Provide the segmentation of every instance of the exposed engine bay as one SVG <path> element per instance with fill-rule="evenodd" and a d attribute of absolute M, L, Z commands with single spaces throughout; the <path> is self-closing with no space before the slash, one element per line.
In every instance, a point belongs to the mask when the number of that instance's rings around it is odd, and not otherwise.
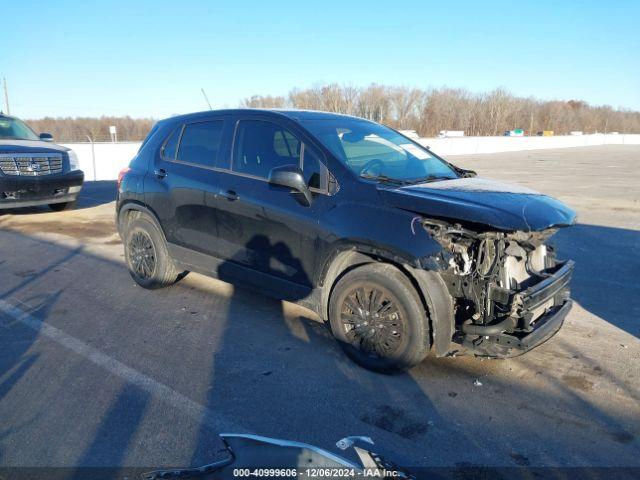
<path fill-rule="evenodd" d="M 554 228 L 531 232 L 518 231 L 510 232 L 477 229 L 441 220 L 423 219 L 422 224 L 426 230 L 443 248 L 436 262 L 451 295 L 454 299 L 456 333 L 453 340 L 461 344 L 475 354 L 486 356 L 514 356 L 522 353 L 546 340 L 558 330 L 570 306 L 568 285 L 573 267 L 573 262 L 557 262 L 553 248 L 545 243 L 558 229 Z M 555 330 L 547 326 L 544 332 L 540 332 L 534 346 L 522 341 L 562 309 L 566 308 Z"/>

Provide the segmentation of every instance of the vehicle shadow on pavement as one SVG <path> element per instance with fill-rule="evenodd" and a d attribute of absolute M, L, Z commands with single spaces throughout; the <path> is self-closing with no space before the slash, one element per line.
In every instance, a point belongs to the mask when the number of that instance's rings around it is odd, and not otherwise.
<path fill-rule="evenodd" d="M 0 402 L 28 371 L 38 359 L 39 355 L 28 353 L 31 346 L 38 336 L 38 331 L 19 324 L 4 314 L 0 312 L 0 328 L 4 337 L 3 347 L 0 351 Z M 21 270 L 10 272 L 23 279 L 15 286 L 0 291 L 0 301 L 10 302 L 12 296 L 50 272 L 64 264 L 79 254 L 80 248 L 67 251 L 61 258 L 38 270 Z M 51 310 L 57 303 L 62 291 L 62 289 L 52 293 L 43 293 L 28 297 L 24 303 L 29 306 L 26 312 L 39 318 L 46 318 Z M 1 260 L 0 265 L 3 269 L 2 275 L 7 277 L 10 273 L 6 271 L 7 261 Z M 3 433 L 0 429 L 0 438 Z M 0 449 L 0 458 L 2 457 Z"/>
<path fill-rule="evenodd" d="M 548 356 L 556 362 L 557 349 L 568 357 L 594 363 L 576 350 L 559 335 L 538 351 L 512 361 L 529 372 L 525 378 L 536 376 L 550 388 L 540 388 L 510 378 L 509 361 L 483 361 L 473 358 L 428 359 L 406 375 L 391 377 L 369 372 L 355 365 L 343 355 L 327 328 L 309 314 L 296 314 L 297 307 L 280 302 L 257 303 L 252 293 L 236 286 L 229 304 L 224 335 L 213 358 L 207 407 L 213 411 L 233 408 L 252 413 L 243 419 L 247 426 L 260 434 L 311 442 L 330 449 L 340 436 L 369 435 L 400 464 L 413 465 L 434 462 L 428 445 L 435 443 L 442 463 L 452 462 L 463 471 L 485 463 L 506 464 L 524 469 L 534 462 L 558 463 L 558 451 L 565 457 L 567 465 L 586 461 L 579 451 L 569 455 L 581 441 L 585 430 L 600 435 L 599 443 L 613 449 L 632 449 L 634 427 L 616 411 L 609 412 L 584 396 L 584 385 L 576 382 L 579 376 L 565 375 L 556 379 L 557 370 L 535 363 Z M 626 256 L 631 254 L 637 244 L 639 232 L 580 225 L 559 241 L 560 258 L 573 258 L 582 263 L 593 265 L 593 256 L 598 257 L 601 270 L 626 268 Z M 600 285 L 589 284 L 601 276 L 578 268 L 576 278 L 577 300 L 604 320 L 621 327 L 626 318 L 618 309 L 624 292 L 612 292 L 613 284 L 608 284 L 597 302 L 584 300 Z M 548 445 L 531 455 L 531 446 L 520 438 L 502 452 L 495 451 L 486 459 L 486 445 L 481 438 L 510 438 L 514 431 Z M 191 464 L 206 463 L 210 431 L 203 426 Z M 289 253 L 273 245 L 263 264 L 292 264 Z M 589 365 L 613 385 L 624 385 L 625 381 L 598 365 Z M 227 265 L 223 264 L 217 273 L 221 279 L 234 284 L 235 278 L 226 275 Z M 475 387 L 474 380 L 488 376 L 487 388 Z M 607 251 L 619 242 L 618 255 L 607 258 Z M 629 397 L 636 398 L 631 388 L 626 390 Z M 478 409 L 478 405 L 491 405 L 486 410 Z M 464 460 L 454 463 L 457 455 Z M 419 459 L 415 453 L 424 452 Z"/>
<path fill-rule="evenodd" d="M 72 210 L 78 210 L 95 207 L 100 205 L 109 203 L 115 201 L 117 191 L 116 180 L 112 181 L 97 181 L 85 182 L 81 191 L 78 196 L 76 204 Z M 45 213 L 51 213 L 52 211 L 47 205 L 42 206 L 8 209 L 0 209 L 0 216 L 9 214 L 16 215 L 23 215 Z"/>
<path fill-rule="evenodd" d="M 335 442 L 346 436 L 357 435 L 371 436 L 376 442 L 378 454 L 389 450 L 395 463 L 411 462 L 397 446 L 398 442 L 414 442 L 426 439 L 430 426 L 439 420 L 433 405 L 410 376 L 402 376 L 402 389 L 394 389 L 394 378 L 362 369 L 347 358 L 332 335 L 329 326 L 303 307 L 261 296 L 260 302 L 249 287 L 238 282 L 237 263 L 262 255 L 256 260 L 259 270 L 275 278 L 294 275 L 307 285 L 312 284 L 302 264 L 282 241 L 273 243 L 265 235 L 256 235 L 246 242 L 245 248 L 237 254 L 238 262 L 232 259 L 220 265 L 217 271 L 218 278 L 233 285 L 233 296 L 228 300 L 227 321 L 219 347 L 211 360 L 210 388 L 206 406 L 211 411 L 238 409 L 252 414 L 243 416 L 243 425 L 259 435 L 308 443 L 336 452 Z M 206 447 L 211 441 L 211 430 L 203 424 L 192 459 L 192 465 L 208 463 L 212 454 Z M 301 300 L 294 290 L 283 293 L 291 301 Z M 410 412 L 405 406 L 418 402 L 421 410 Z M 461 448 L 466 448 L 464 435 L 456 439 Z M 344 398 L 349 398 L 350 408 L 344 409 Z M 342 454 L 355 461 L 351 452 Z M 291 466 L 297 466 L 296 458 L 291 458 Z"/>
<path fill-rule="evenodd" d="M 140 425 L 147 410 L 150 399 L 148 394 L 137 386 L 130 384 L 125 384 L 121 389 L 100 422 L 91 442 L 84 451 L 77 462 L 77 468 L 74 475 L 68 477 L 75 480 L 84 480 L 88 478 L 98 478 L 100 470 L 87 471 L 87 467 L 103 467 L 112 468 L 122 467 L 134 441 Z M 104 469 L 105 478 L 127 478 L 126 471 L 117 476 L 112 472 L 108 472 Z M 126 418 L 122 413 L 126 411 Z"/>
<path fill-rule="evenodd" d="M 4 314 L 0 313 L 1 327 L 5 341 L 11 337 L 14 341 L 9 342 L 0 349 L 0 401 L 25 374 L 37 359 L 38 355 L 28 354 L 29 349 L 38 336 L 38 331 L 18 324 L 13 319 L 9 318 Z M 0 292 L 0 301 L 9 302 L 13 295 L 56 268 L 61 266 L 79 253 L 80 249 L 69 250 L 63 257 L 39 270 L 19 270 L 11 273 L 24 279 L 15 286 Z M 46 318 L 50 310 L 54 307 L 63 291 L 59 290 L 54 293 L 44 293 L 29 297 L 25 302 L 28 306 L 27 313 L 42 318 Z M 6 261 L 0 261 L 0 265 L 6 268 Z M 7 276 L 9 272 L 3 270 L 2 275 Z"/>
<path fill-rule="evenodd" d="M 111 181 L 103 180 L 105 181 L 93 181 L 85 182 L 79 195 L 76 208 L 89 208 L 115 201 L 117 192 L 117 183 L 115 180 Z"/>
<path fill-rule="evenodd" d="M 72 262 L 82 255 L 82 247 L 72 249 L 55 247 L 62 255 L 52 254 L 57 258 L 39 269 L 18 270 L 6 260 L 0 260 L 4 277 L 19 278 L 16 283 L 0 291 L 0 393 L 0 467 L 15 464 L 3 451 L 4 444 L 11 445 L 15 438 L 28 439 L 28 443 L 34 442 L 40 451 L 44 448 L 53 454 L 43 462 L 42 457 L 33 459 L 28 448 L 21 452 L 22 460 L 18 465 L 47 465 L 47 461 L 59 467 L 60 461 L 56 453 L 67 448 L 65 444 L 68 438 L 86 430 L 89 426 L 75 420 L 79 412 L 73 410 L 73 402 L 63 392 L 83 383 L 97 387 L 91 379 L 72 377 L 80 357 L 67 350 L 62 363 L 52 364 L 45 354 L 40 352 L 43 341 L 42 328 L 48 325 L 51 314 L 65 315 L 67 310 L 59 305 L 64 288 L 49 292 L 51 285 L 46 283 L 45 276 L 62 272 L 75 272 Z M 73 457 L 78 459 L 76 465 L 62 464 L 71 468 L 66 472 L 57 472 L 67 478 L 95 478 L 99 474 L 107 478 L 115 478 L 115 471 L 110 469 L 122 465 L 138 430 L 149 401 L 149 394 L 137 385 L 125 382 L 100 420 L 93 434 L 93 440 L 85 445 L 84 450 L 73 452 Z M 13 410 L 7 418 L 7 405 L 2 402 L 17 386 L 19 391 L 10 400 L 9 406 L 19 404 L 25 388 L 25 383 L 33 383 L 30 397 L 35 395 L 37 408 Z M 63 406 L 68 401 L 70 410 L 55 411 L 59 406 L 52 403 L 50 411 L 47 406 L 52 399 L 47 391 L 53 387 L 54 399 L 61 398 Z M 19 244 L 21 240 L 37 243 L 42 249 L 51 245 L 47 241 L 12 233 Z M 100 397 L 77 398 L 90 410 L 92 403 L 100 404 Z M 105 264 L 122 266 L 101 258 L 88 255 L 98 261 L 101 266 Z M 34 468 L 30 473 L 38 478 L 45 478 L 45 472 Z M 52 416 L 66 427 L 62 430 L 51 422 Z M 45 290 L 32 296 L 40 283 Z M 103 471 L 78 467 L 106 467 Z M 39 442 L 43 438 L 45 447 Z M 10 313 L 13 305 L 15 312 Z"/>
<path fill-rule="evenodd" d="M 638 280 L 640 269 L 640 231 L 584 224 L 579 224 L 569 228 L 560 230 L 552 239 L 551 243 L 556 245 L 559 259 L 575 259 L 576 267 L 572 281 L 572 297 L 583 307 L 595 315 L 640 339 L 640 284 Z"/>
<path fill-rule="evenodd" d="M 104 289 L 106 297 L 97 292 L 89 328 L 69 331 L 84 342 L 94 341 L 111 355 L 202 404 L 209 411 L 237 421 L 251 433 L 311 443 L 335 451 L 334 442 L 346 435 L 368 435 L 397 463 L 409 465 L 452 465 L 463 473 L 485 465 L 529 466 L 551 464 L 572 465 L 635 464 L 637 417 L 592 398 L 588 383 L 577 384 L 558 372 L 558 366 L 573 363 L 581 368 L 600 371 L 601 378 L 622 386 L 626 381 L 600 365 L 563 333 L 521 358 L 504 361 L 483 361 L 473 358 L 430 358 L 403 376 L 384 376 L 359 368 L 344 355 L 326 327 L 310 311 L 289 303 L 273 300 L 237 286 L 221 289 L 214 281 L 191 275 L 172 287 L 159 291 L 146 291 L 131 285 L 122 263 L 56 244 L 57 259 L 38 271 L 21 270 L 7 260 L 2 265 L 6 275 L 12 275 L 17 284 L 0 291 L 0 299 L 12 303 L 20 299 L 20 308 L 47 323 L 53 305 L 60 302 L 61 287 L 54 283 L 35 282 L 60 266 L 76 273 L 79 267 L 71 262 L 82 256 L 91 278 L 79 274 L 71 285 L 83 295 L 101 291 L 100 285 L 122 284 L 117 290 Z M 180 424 L 177 414 L 168 407 L 159 421 L 149 417 L 151 398 L 136 385 L 127 383 L 108 390 L 89 368 L 83 376 L 90 394 L 111 396 L 79 398 L 98 424 L 95 428 L 64 403 L 54 415 L 63 418 L 70 438 L 60 446 L 60 431 L 43 422 L 50 397 L 45 396 L 20 424 L 9 417 L 0 419 L 0 448 L 15 442 L 14 431 L 29 428 L 37 448 L 44 441 L 51 456 L 60 459 L 58 451 L 73 447 L 77 467 L 95 465 L 119 467 L 128 462 L 146 466 L 149 459 L 174 458 L 176 444 L 189 451 L 192 466 L 207 463 L 215 454 L 217 432 L 203 422 L 191 429 Z M 18 386 L 22 393 L 37 391 L 38 385 L 24 386 L 33 367 L 56 376 L 56 366 L 29 351 L 38 337 L 38 332 L 11 321 L 0 312 L 0 404 Z M 628 231 L 578 225 L 576 238 L 559 239 L 560 256 L 604 265 L 597 276 L 593 272 L 577 273 L 578 295 L 592 294 L 602 273 L 627 267 L 624 253 L 606 260 L 606 244 L 614 246 L 619 234 L 629 241 Z M 601 318 L 606 321 L 617 320 L 619 295 L 610 291 L 602 296 Z M 290 253 L 277 244 L 270 246 L 274 264 L 295 262 Z M 31 242 L 44 250 L 52 243 L 12 232 L 16 245 Z M 181 305 L 191 304 L 219 309 L 207 312 L 181 312 Z M 154 427 L 160 440 L 137 444 L 142 432 L 147 436 Z M 59 377 L 59 391 L 72 390 L 74 379 Z M 73 323 L 56 320 L 61 329 L 79 328 Z M 229 265 L 222 264 L 218 275 L 225 277 Z M 82 363 L 70 353 L 68 362 Z M 628 309 L 633 305 L 626 301 L 619 307 Z M 578 258 L 570 253 L 578 245 Z"/>
<path fill-rule="evenodd" d="M 39 332 L 27 326 L 20 324 L 0 311 L 0 331 L 2 339 L 0 350 L 0 404 L 11 391 L 28 373 L 41 357 L 38 353 L 30 353 L 31 346 L 38 338 Z M 29 297 L 24 302 L 30 306 L 25 313 L 41 318 L 46 318 L 57 303 L 62 291 L 60 290 L 54 293 L 45 293 Z M 37 422 L 40 416 L 39 412 L 32 412 L 27 419 L 22 418 L 17 422 L 3 422 L 0 418 L 0 459 L 3 458 L 2 440 L 17 433 L 24 428 Z M 12 292 L 18 291 L 12 288 L 11 292 L 0 293 L 0 300 L 8 299 Z M 35 273 L 30 280 L 23 281 L 22 286 L 38 278 L 39 274 Z"/>

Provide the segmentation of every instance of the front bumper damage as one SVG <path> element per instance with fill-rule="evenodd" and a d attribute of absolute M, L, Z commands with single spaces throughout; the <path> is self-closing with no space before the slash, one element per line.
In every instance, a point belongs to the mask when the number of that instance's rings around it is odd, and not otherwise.
<path fill-rule="evenodd" d="M 477 355 L 495 357 L 512 357 L 520 355 L 542 344 L 558 332 L 572 306 L 569 287 L 575 263 L 571 260 L 558 264 L 554 270 L 546 274 L 540 282 L 520 292 L 490 287 L 488 296 L 491 302 L 500 302 L 511 308 L 511 315 L 497 323 L 484 325 L 477 325 L 468 320 L 464 322 L 461 329 L 463 346 Z"/>
<path fill-rule="evenodd" d="M 460 346 L 454 353 L 501 358 L 518 356 L 545 342 L 560 329 L 572 305 L 569 286 L 574 268 L 574 261 L 557 261 L 552 247 L 545 243 L 558 228 L 532 232 L 509 232 L 475 229 L 441 220 L 423 219 L 423 225 L 427 231 L 444 248 L 437 256 L 428 258 L 425 268 L 438 271 L 448 289 L 454 305 L 454 332 L 452 340 Z"/>
<path fill-rule="evenodd" d="M 0 209 L 19 208 L 58 203 L 70 202 L 75 201 L 81 189 L 84 179 L 84 173 L 78 169 L 69 173 L 45 175 L 37 177 L 0 175 Z"/>

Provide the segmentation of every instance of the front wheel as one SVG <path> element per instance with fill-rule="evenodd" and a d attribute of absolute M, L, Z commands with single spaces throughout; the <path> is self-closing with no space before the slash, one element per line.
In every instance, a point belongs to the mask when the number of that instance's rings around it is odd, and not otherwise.
<path fill-rule="evenodd" d="M 368 369 L 384 373 L 394 373 L 401 372 L 417 364 L 425 358 L 430 348 L 430 342 L 428 316 L 415 289 L 409 280 L 399 269 L 390 264 L 376 263 L 359 267 L 345 274 L 336 284 L 331 295 L 329 305 L 329 318 L 332 332 L 348 356 L 358 364 Z"/>
<path fill-rule="evenodd" d="M 148 289 L 155 289 L 173 284 L 180 278 L 173 261 L 169 255 L 166 243 L 163 236 L 156 225 L 142 216 L 129 223 L 123 232 L 126 264 L 133 279 L 141 286 Z"/>

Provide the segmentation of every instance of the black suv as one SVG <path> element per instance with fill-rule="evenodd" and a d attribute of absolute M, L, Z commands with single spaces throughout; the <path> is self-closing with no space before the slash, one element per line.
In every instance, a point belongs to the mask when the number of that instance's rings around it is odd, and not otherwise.
<path fill-rule="evenodd" d="M 367 368 L 384 372 L 400 371 L 420 362 L 432 348 L 439 357 L 456 351 L 494 357 L 516 356 L 544 342 L 558 331 L 571 306 L 568 289 L 574 262 L 558 262 L 546 241 L 557 229 L 575 223 L 575 213 L 560 202 L 529 189 L 478 178 L 474 172 L 458 168 L 393 129 L 360 118 L 320 112 L 241 109 L 201 112 L 158 121 L 128 168 L 122 171 L 118 182 L 117 223 L 125 248 L 125 260 L 136 283 L 148 289 L 172 284 L 189 271 L 199 272 L 307 306 L 329 322 L 333 333 L 350 357 Z"/>
<path fill-rule="evenodd" d="M 80 169 L 77 156 L 71 149 L 51 143 L 54 139 L 47 132 L 38 135 L 21 120 L 0 113 L 0 209 L 28 207 L 48 204 L 52 210 L 58 211 L 73 207 L 83 184 L 84 174 Z"/>

